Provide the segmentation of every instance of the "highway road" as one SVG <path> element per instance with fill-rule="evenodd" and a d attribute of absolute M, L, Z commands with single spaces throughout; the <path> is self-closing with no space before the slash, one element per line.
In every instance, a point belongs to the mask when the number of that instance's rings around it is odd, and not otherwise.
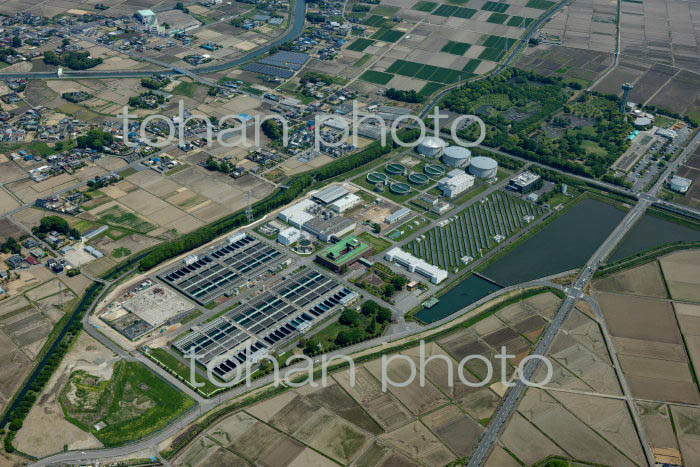
<path fill-rule="evenodd" d="M 172 68 L 168 70 L 137 70 L 129 71 L 125 70 L 105 71 L 72 71 L 64 70 L 63 79 L 117 78 L 128 78 L 147 77 L 156 74 L 168 75 L 195 74 L 200 75 L 222 71 L 239 66 L 265 54 L 275 47 L 296 39 L 303 33 L 305 21 L 306 0 L 296 0 L 293 5 L 294 10 L 292 15 L 290 29 L 277 39 L 258 48 L 254 49 L 237 59 L 220 64 L 186 69 Z M 32 79 L 58 79 L 57 74 L 53 72 L 26 72 L 24 73 L 0 73 L 0 79 L 15 79 L 19 78 Z"/>
<path fill-rule="evenodd" d="M 554 338 L 559 331 L 577 300 L 586 298 L 583 291 L 601 264 L 652 204 L 658 200 L 657 195 L 666 179 L 678 168 L 700 143 L 700 133 L 698 133 L 676 160 L 669 164 L 655 185 L 648 192 L 639 194 L 639 200 L 591 257 L 581 271 L 573 286 L 567 292 L 567 296 L 532 354 L 544 356 L 549 352 Z M 471 456 L 468 466 L 473 467 L 484 465 L 504 429 L 506 424 L 517 408 L 528 387 L 522 380 L 518 379 L 515 385 L 508 392 L 502 401 L 496 413 L 492 418 L 485 433 Z M 606 341 L 624 394 L 631 411 L 634 425 L 636 429 L 649 466 L 655 465 L 646 435 L 636 412 L 628 386 L 620 368 L 614 348 L 608 341 L 609 335 Z M 526 365 L 524 373 L 525 379 L 530 380 L 539 366 L 540 360 L 532 360 Z M 603 315 L 597 310 L 596 315 L 605 337 L 607 329 Z"/>

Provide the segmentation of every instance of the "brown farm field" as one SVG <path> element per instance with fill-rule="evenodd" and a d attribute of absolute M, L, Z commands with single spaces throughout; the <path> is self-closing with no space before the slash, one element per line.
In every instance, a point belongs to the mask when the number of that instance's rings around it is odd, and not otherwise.
<path fill-rule="evenodd" d="M 646 264 L 598 279 L 593 284 L 594 290 L 605 292 L 614 292 L 662 298 L 669 298 L 664 281 L 661 275 L 660 267 L 657 261 L 653 261 Z"/>
<path fill-rule="evenodd" d="M 348 368 L 331 373 L 324 386 L 316 379 L 317 387 L 306 385 L 289 390 L 227 416 L 209 429 L 174 458 L 174 465 L 202 465 L 198 459 L 220 454 L 213 442 L 233 454 L 257 464 L 281 466 L 300 465 L 310 461 L 312 465 L 338 464 L 397 466 L 420 465 L 443 465 L 469 455 L 483 433 L 500 400 L 504 388 L 500 382 L 473 387 L 461 383 L 457 370 L 459 361 L 466 355 L 477 353 L 491 357 L 504 345 L 520 356 L 529 353 L 535 340 L 533 332 L 543 329 L 561 300 L 551 293 L 543 293 L 506 307 L 469 328 L 451 332 L 437 341 L 425 344 L 426 372 L 423 386 L 419 378 L 404 387 L 389 386 L 382 392 L 382 364 L 379 358 L 357 365 L 353 374 Z M 392 381 L 401 382 L 410 374 L 410 363 L 419 368 L 421 346 L 415 345 L 388 357 L 386 374 Z M 479 383 L 483 362 L 474 365 L 470 360 L 466 366 L 465 377 L 472 383 Z M 500 367 L 495 366 L 492 382 L 500 380 Z M 518 462 L 504 451 L 499 453 L 513 460 L 502 465 Z M 547 456 L 555 451 L 542 453 L 536 460 Z M 310 448 L 315 458 L 307 461 Z M 273 445 L 283 445 L 285 449 L 272 449 Z M 454 371 L 449 373 L 447 362 L 451 364 Z M 509 363 L 508 374 L 515 369 Z"/>

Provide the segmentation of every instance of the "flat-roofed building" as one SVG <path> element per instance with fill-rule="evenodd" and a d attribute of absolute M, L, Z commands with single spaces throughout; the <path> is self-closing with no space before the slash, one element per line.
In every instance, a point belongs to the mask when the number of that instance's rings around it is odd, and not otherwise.
<path fill-rule="evenodd" d="M 541 178 L 540 176 L 530 171 L 526 171 L 520 174 L 519 174 L 510 180 L 507 188 L 518 193 L 526 194 L 535 189 L 537 185 Z"/>
<path fill-rule="evenodd" d="M 303 229 L 315 236 L 320 240 L 324 242 L 329 242 L 334 237 L 341 238 L 354 230 L 356 226 L 356 222 L 350 219 L 340 216 L 326 218 L 322 217 L 314 217 L 303 225 Z"/>
<path fill-rule="evenodd" d="M 474 185 L 475 177 L 459 169 L 456 169 L 449 172 L 446 177 L 439 180 L 438 187 L 442 192 L 443 196 L 449 198 L 453 198 L 466 191 Z"/>
<path fill-rule="evenodd" d="M 369 256 L 374 251 L 372 247 L 352 235 L 331 246 L 316 255 L 316 262 L 330 269 L 335 272 L 341 272 L 344 267 L 348 267 L 362 258 Z"/>
<path fill-rule="evenodd" d="M 404 267 L 410 272 L 415 272 L 429 279 L 431 283 L 438 284 L 447 278 L 448 272 L 428 263 L 422 259 L 418 258 L 407 252 L 396 247 L 394 247 L 385 254 L 385 258 L 387 261 L 394 262 Z"/>
<path fill-rule="evenodd" d="M 330 204 L 339 199 L 349 194 L 349 191 L 343 187 L 339 185 L 331 185 L 312 196 L 313 199 L 325 205 Z"/>
<path fill-rule="evenodd" d="M 411 214 L 411 210 L 404 207 L 393 213 L 389 215 L 385 218 L 385 222 L 390 225 L 398 222 L 406 217 Z"/>
<path fill-rule="evenodd" d="M 335 212 L 342 213 L 348 210 L 353 208 L 361 203 L 362 199 L 358 196 L 354 194 L 350 193 L 332 203 L 328 206 Z"/>
<path fill-rule="evenodd" d="M 294 227 L 301 229 L 305 223 L 315 218 L 315 216 L 306 211 L 317 205 L 311 199 L 305 199 L 283 210 L 278 213 L 278 218 L 283 221 Z"/>
<path fill-rule="evenodd" d="M 288 246 L 298 241 L 301 236 L 301 231 L 293 227 L 289 227 L 280 231 L 278 234 L 277 241 L 283 245 Z"/>

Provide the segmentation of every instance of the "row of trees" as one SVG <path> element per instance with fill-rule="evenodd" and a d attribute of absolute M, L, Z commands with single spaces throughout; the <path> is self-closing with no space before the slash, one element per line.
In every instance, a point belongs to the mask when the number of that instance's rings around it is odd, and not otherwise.
<path fill-rule="evenodd" d="M 143 78 L 141 81 L 141 85 L 146 88 L 153 90 L 157 90 L 162 88 L 170 84 L 172 80 L 168 77 L 164 76 L 157 78 Z"/>
<path fill-rule="evenodd" d="M 111 133 L 103 131 L 99 129 L 93 129 L 88 131 L 88 133 L 77 138 L 77 146 L 82 149 L 92 149 L 100 151 L 104 149 L 104 147 L 109 146 L 114 142 L 114 137 Z"/>
<path fill-rule="evenodd" d="M 19 254 L 21 251 L 21 245 L 14 238 L 10 236 L 4 243 L 0 244 L 0 250 L 4 253 L 8 253 Z"/>
<path fill-rule="evenodd" d="M 414 90 L 400 90 L 393 88 L 388 88 L 385 93 L 385 96 L 393 100 L 410 103 L 418 103 L 423 102 L 424 98 L 423 96 L 419 94 Z"/>
<path fill-rule="evenodd" d="M 391 310 L 381 306 L 374 301 L 370 300 L 363 303 L 360 312 L 350 308 L 343 310 L 338 320 L 342 327 L 333 340 L 332 344 L 323 349 L 323 344 L 317 339 L 313 337 L 305 342 L 304 353 L 310 356 L 316 355 L 320 353 L 355 344 L 378 336 L 382 334 L 392 319 L 392 314 Z"/>
<path fill-rule="evenodd" d="M 102 63 L 104 59 L 100 58 L 91 58 L 89 52 L 65 52 L 60 54 L 60 55 L 53 51 L 48 51 L 44 53 L 44 62 L 49 65 L 60 66 L 64 66 L 73 70 L 83 70 L 92 68 Z"/>
<path fill-rule="evenodd" d="M 70 227 L 69 223 L 62 217 L 51 215 L 52 216 L 47 216 L 41 219 L 40 224 L 32 229 L 33 233 L 41 238 L 42 238 L 48 233 L 54 231 L 64 235 L 70 236 L 74 238 L 80 238 L 80 233 L 77 229 Z"/>
<path fill-rule="evenodd" d="M 230 174 L 236 169 L 236 165 L 228 161 L 224 160 L 220 160 L 211 156 L 207 160 L 204 167 L 211 171 L 216 171 L 228 174 Z"/>

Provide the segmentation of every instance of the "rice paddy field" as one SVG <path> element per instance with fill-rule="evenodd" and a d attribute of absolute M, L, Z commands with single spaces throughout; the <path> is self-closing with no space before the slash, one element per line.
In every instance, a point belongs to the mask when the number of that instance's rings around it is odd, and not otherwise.
<path fill-rule="evenodd" d="M 446 269 L 460 268 L 466 266 L 461 258 L 468 256 L 478 258 L 504 240 L 511 236 L 545 213 L 545 209 L 533 204 L 502 192 L 497 192 L 470 206 L 459 214 L 451 218 L 445 225 L 436 227 L 406 246 L 406 250 L 436 266 Z"/>

